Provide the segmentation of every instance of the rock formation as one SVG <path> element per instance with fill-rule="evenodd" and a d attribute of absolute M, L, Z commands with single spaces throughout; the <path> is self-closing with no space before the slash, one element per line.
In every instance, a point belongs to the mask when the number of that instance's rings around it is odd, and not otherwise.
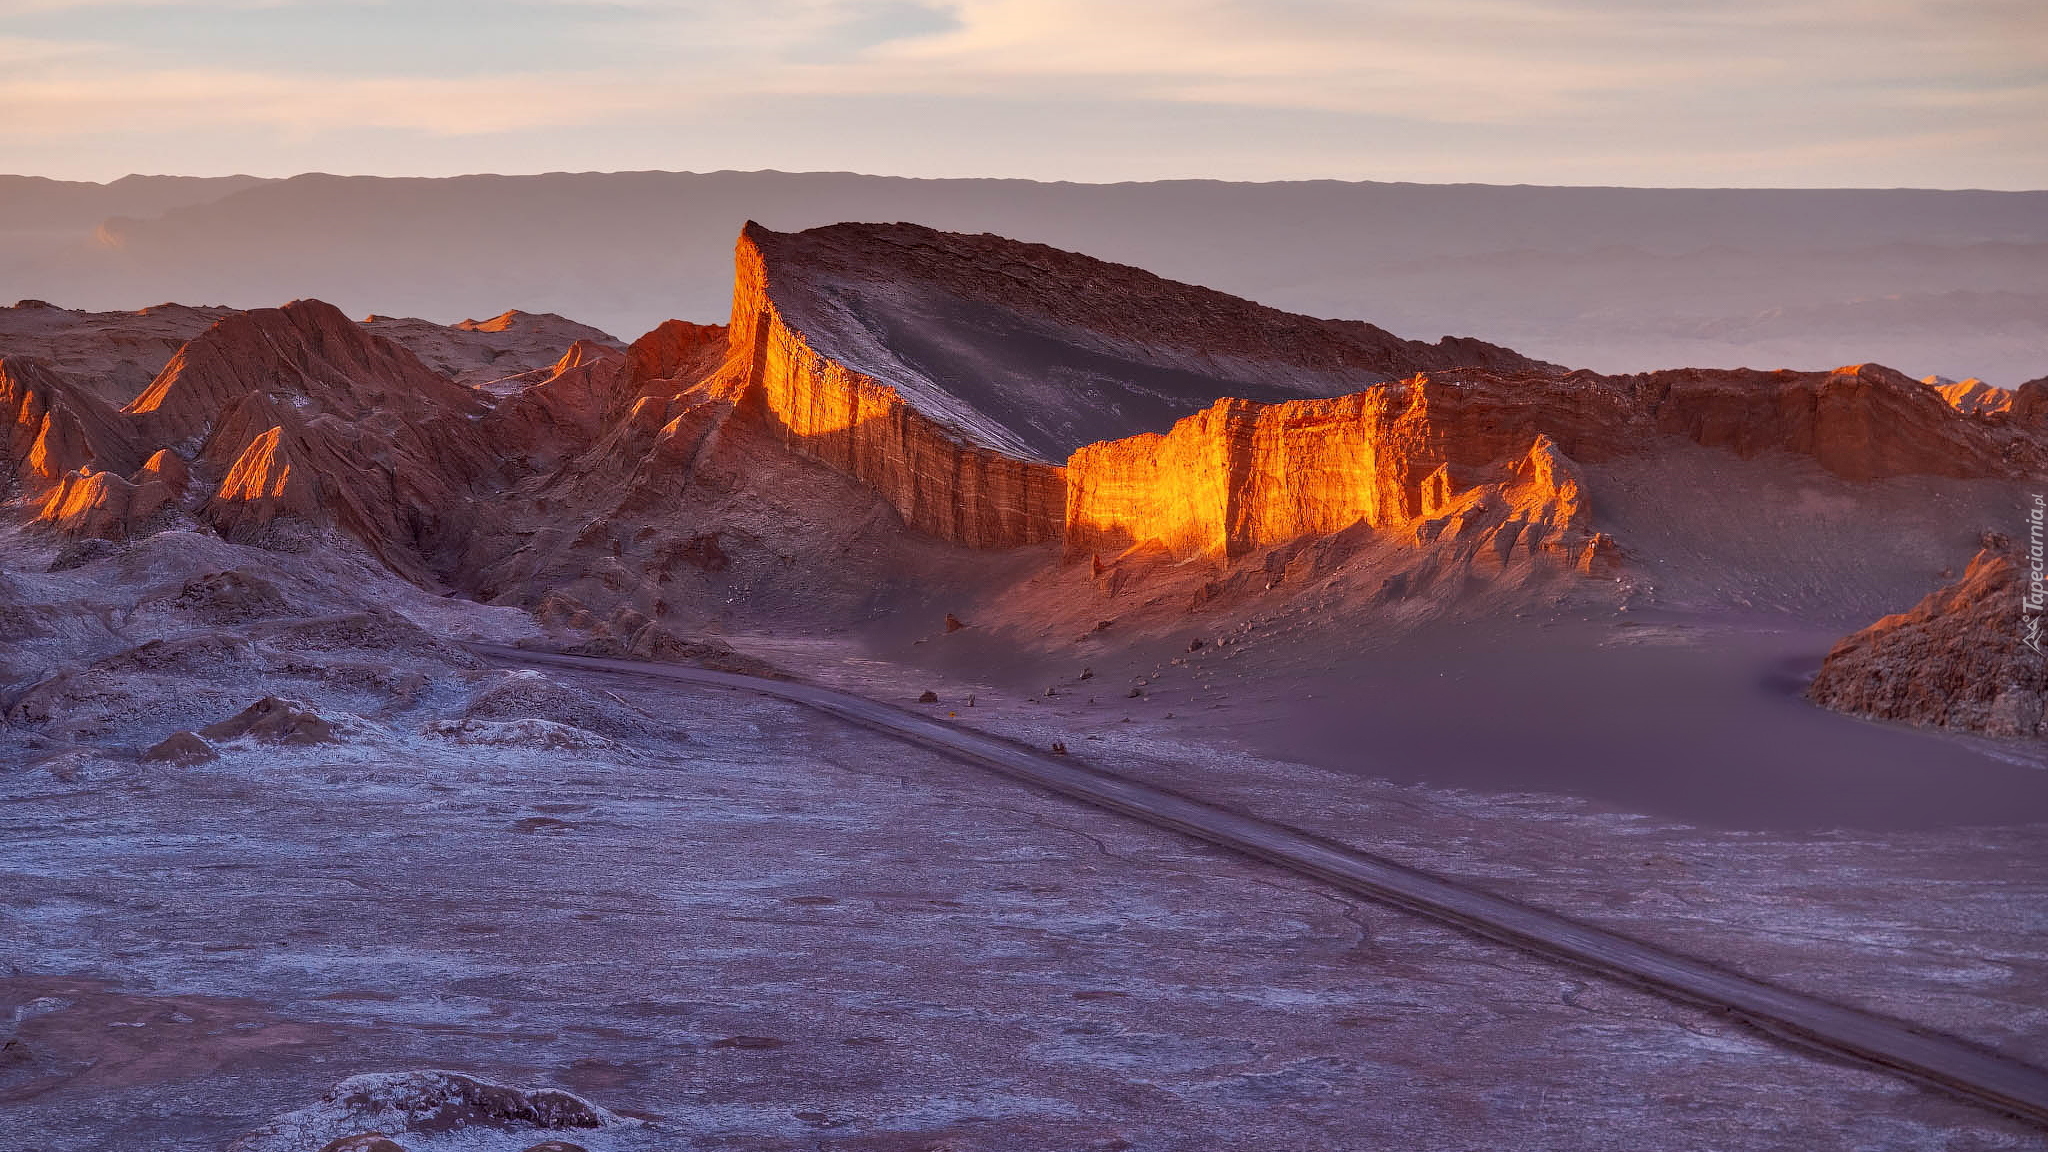
<path fill-rule="evenodd" d="M 470 501 L 501 474 L 477 421 L 488 408 L 482 396 L 429 370 L 407 350 L 367 331 L 324 302 L 299 301 L 281 307 L 228 315 L 182 347 L 145 390 L 123 409 L 112 439 L 158 452 L 152 459 L 168 469 L 183 451 L 214 482 L 195 512 L 225 535 L 249 536 L 283 516 L 331 526 L 355 536 L 394 569 L 419 577 L 476 527 Z M 103 472 L 81 477 L 44 507 L 43 518 L 78 532 L 107 535 L 113 522 L 131 523 L 175 495 L 172 485 L 127 494 Z"/>
<path fill-rule="evenodd" d="M 0 420 L 5 422 L 6 440 L 0 449 L 0 482 L 12 482 L 24 494 L 35 497 L 70 473 L 87 466 L 128 471 L 138 458 L 119 419 L 111 408 L 90 391 L 59 375 L 46 361 L 11 355 L 0 358 Z"/>
<path fill-rule="evenodd" d="M 1808 697 L 1821 705 L 1860 716 L 2011 737 L 2044 735 L 2043 701 L 2048 694 L 2048 663 L 2041 654 L 2043 615 L 2038 598 L 2029 605 L 2022 557 L 2005 537 L 1990 537 L 1959 580 L 1932 593 L 1908 611 L 1883 618 L 1836 643 L 1808 691 Z"/>
<path fill-rule="evenodd" d="M 730 342 L 741 373 L 733 383 L 738 403 L 768 416 L 787 445 L 829 464 L 880 493 L 911 526 L 952 542 L 981 547 L 1010 547 L 1050 539 L 1059 532 L 1061 490 L 1058 469 L 1027 457 L 1021 442 L 989 429 L 969 407 L 939 393 L 910 393 L 926 402 L 914 404 L 906 392 L 823 354 L 811 345 L 811 336 L 783 319 L 777 288 L 783 269 L 772 270 L 762 243 L 775 250 L 785 238 L 750 224 L 738 244 Z M 1012 452 L 976 440 L 999 441 Z M 798 280 L 798 269 L 788 269 L 788 279 Z"/>
<path fill-rule="evenodd" d="M 1834 474 L 1856 481 L 1919 473 L 1962 478 L 2015 476 L 2042 467 L 2045 447 L 2038 439 L 2015 435 L 2010 428 L 1965 417 L 1925 385 L 1881 365 L 1864 364 L 1817 372 L 1681 369 L 1615 379 L 1637 391 L 1657 432 L 1681 436 L 1707 446 L 1725 448 L 1747 457 L 1772 451 L 1810 456 Z"/>
<path fill-rule="evenodd" d="M 140 533 L 141 529 L 173 507 L 184 496 L 190 475 L 184 462 L 167 450 L 159 450 L 126 480 L 110 472 L 92 470 L 89 465 L 66 475 L 39 508 L 36 521 L 52 525 L 69 535 L 118 541 Z"/>
<path fill-rule="evenodd" d="M 556 317 L 516 313 L 450 326 L 377 317 L 359 325 L 317 300 L 218 316 L 119 411 L 45 362 L 11 356 L 0 364 L 0 401 L 17 504 L 63 534 L 117 543 L 166 524 L 205 526 L 235 541 L 288 541 L 301 523 L 350 534 L 394 572 L 527 608 L 576 603 L 588 643 L 692 658 L 695 631 L 665 625 L 680 603 L 859 604 L 903 572 L 967 562 L 960 553 L 1050 545 L 1041 556 L 1111 558 L 1133 550 L 1231 565 L 1265 550 L 1241 586 L 1265 589 L 1344 566 L 1366 540 L 1473 572 L 1536 561 L 1604 573 L 1621 560 L 1584 469 L 1690 442 L 1741 456 L 1797 456 L 1852 482 L 1910 475 L 2007 480 L 2048 471 L 2048 380 L 2020 386 L 2004 407 L 1964 412 L 1938 389 L 1873 364 L 1820 372 L 1682 369 L 1624 376 L 1565 370 L 1477 340 L 1406 341 L 1368 324 L 1312 319 L 1046 246 L 902 225 L 842 225 L 785 235 L 749 224 L 736 243 L 731 324 L 664 323 L 627 347 Z M 1272 551 L 1342 536 L 1344 544 L 1276 558 Z"/>
<path fill-rule="evenodd" d="M 1931 387 L 1952 407 L 1966 414 L 1986 414 L 2009 411 L 2013 392 L 1986 383 L 1974 377 L 1958 381 L 1945 377 L 1932 375 L 1922 378 L 1922 383 Z"/>
<path fill-rule="evenodd" d="M 788 236 L 749 225 L 738 243 L 732 329 L 735 393 L 766 414 L 787 442 L 879 492 L 911 526 L 955 543 L 1004 548 L 1062 535 L 1068 556 L 1155 541 L 1175 553 L 1223 556 L 1358 525 L 1403 528 L 1444 515 L 1423 507 L 1431 475 L 1439 503 L 1507 479 L 1542 436 L 1559 459 L 1602 460 L 1650 451 L 1672 437 L 1751 456 L 1771 452 L 1808 456 L 1833 473 L 1857 481 L 1909 474 L 2011 477 L 2048 460 L 2038 437 L 1963 416 L 1934 390 L 1877 365 L 1818 372 L 1683 369 L 1622 377 L 1564 371 L 1476 341 L 1406 342 L 1366 325 L 1311 320 L 1041 246 L 897 225 L 841 225 Z M 1472 497 L 1456 526 L 1470 533 L 1483 504 L 1536 550 L 1560 550 L 1580 566 L 1612 555 L 1611 541 L 1595 541 L 1583 505 L 1566 526 L 1519 518 L 1504 503 Z M 1099 435 L 1180 405 L 1201 412 L 1128 438 Z M 1102 385 L 1112 363 L 1166 408 Z M 1060 468 L 1041 463 L 1065 438 L 1088 435 Z M 1274 398 L 1275 390 L 1323 398 Z"/>
<path fill-rule="evenodd" d="M 692 324 L 669 320 L 622 350 L 580 339 L 558 358 L 548 375 L 507 395 L 483 420 L 483 428 L 494 450 L 502 456 L 518 456 L 529 473 L 545 473 L 586 449 L 623 418 L 644 395 L 662 399 L 698 382 L 722 363 L 729 349 L 725 326 Z"/>
<path fill-rule="evenodd" d="M 38 300 L 24 300 L 10 307 L 0 307 L 0 349 L 7 355 L 30 356 L 44 361 L 60 375 L 77 383 L 114 408 L 126 403 L 148 385 L 181 346 L 236 309 L 165 304 L 133 311 L 95 312 L 66 309 Z"/>
<path fill-rule="evenodd" d="M 486 320 L 467 319 L 449 326 L 418 318 L 371 315 L 362 320 L 363 328 L 405 346 L 433 370 L 462 384 L 499 390 L 515 388 L 546 376 L 565 348 L 581 342 L 618 350 L 621 342 L 599 329 L 553 314 L 512 310 Z"/>
<path fill-rule="evenodd" d="M 181 348 L 147 388 L 124 408 L 144 437 L 164 447 L 202 439 L 230 406 L 256 398 L 291 407 L 306 421 L 327 413 L 347 420 L 379 411 L 403 421 L 427 421 L 451 414 L 474 417 L 485 409 L 480 396 L 429 369 L 403 347 L 366 331 L 329 304 L 303 299 L 275 309 L 259 309 L 229 315 Z"/>
<path fill-rule="evenodd" d="M 1431 409 L 1432 381 L 1421 377 L 1344 397 L 1270 405 L 1228 399 L 1160 434 L 1083 447 L 1068 462 L 1066 546 L 1071 557 L 1157 543 L 1175 556 L 1204 555 L 1225 559 L 1300 538 L 1330 535 L 1360 524 L 1375 528 L 1403 528 L 1434 541 L 1453 523 L 1452 538 L 1468 536 L 1481 519 L 1514 526 L 1508 544 L 1565 551 L 1575 558 L 1591 542 L 1587 509 L 1572 465 L 1549 436 L 1533 429 L 1504 431 L 1525 446 L 1519 457 L 1501 443 L 1504 430 L 1466 426 Z"/>

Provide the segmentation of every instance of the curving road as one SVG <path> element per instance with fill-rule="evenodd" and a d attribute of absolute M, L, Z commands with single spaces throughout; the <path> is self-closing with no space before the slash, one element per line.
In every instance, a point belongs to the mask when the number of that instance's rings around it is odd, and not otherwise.
<path fill-rule="evenodd" d="M 1066 796 L 1214 843 L 1365 896 L 1685 1002 L 1730 1014 L 1779 1037 L 1903 1075 L 2048 1127 L 2048 1072 L 1966 1041 L 1770 985 L 1708 963 L 1444 879 L 1304 833 L 1091 769 L 1074 761 L 864 697 L 806 683 L 765 679 L 668 664 L 562 655 L 479 643 L 470 647 L 482 656 L 510 663 L 610 672 L 746 690 L 778 697 Z"/>

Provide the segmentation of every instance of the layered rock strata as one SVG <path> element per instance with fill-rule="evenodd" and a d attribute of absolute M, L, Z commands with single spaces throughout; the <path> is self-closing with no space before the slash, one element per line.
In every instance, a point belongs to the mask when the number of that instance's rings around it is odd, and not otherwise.
<path fill-rule="evenodd" d="M 1851 481 L 1920 474 L 1967 478 L 2019 476 L 2048 464 L 2023 386 L 2009 415 L 1963 414 L 1936 390 L 1876 364 L 1818 372 L 1683 369 L 1618 377 L 1561 370 L 1477 341 L 1409 342 L 1365 326 L 1307 319 L 1075 255 L 990 237 L 964 237 L 901 225 L 841 225 L 788 236 L 749 225 L 738 242 L 731 340 L 738 401 L 762 412 L 787 443 L 880 492 L 911 526 L 955 543 L 999 549 L 1062 536 L 1069 556 L 1153 542 L 1178 555 L 1234 556 L 1264 546 L 1364 524 L 1437 540 L 1447 526 L 1467 532 L 1487 516 L 1538 552 L 1561 550 L 1582 567 L 1612 555 L 1611 542 L 1593 539 L 1584 507 L 1563 519 L 1521 508 L 1508 495 L 1541 438 L 1562 467 L 1646 452 L 1673 438 L 1746 455 L 1800 455 Z M 1186 403 L 1220 381 L 1344 393 L 1307 399 L 1213 398 L 1166 430 L 1085 442 L 1057 466 L 1041 458 L 1046 428 L 1006 418 L 1003 396 L 982 397 L 943 370 L 974 366 L 936 345 L 936 328 L 904 329 L 903 315 L 931 316 L 938 300 L 979 325 L 992 345 L 1038 342 L 1118 357 L 1131 371 L 1209 371 L 1175 398 Z M 1052 374 L 1077 372 L 1075 355 L 1042 364 Z M 1406 379 L 1385 380 L 1386 370 L 1420 368 Z M 1020 361 L 985 366 L 1000 379 Z"/>
<path fill-rule="evenodd" d="M 1177 556 L 1233 557 L 1305 537 L 1332 535 L 1356 525 L 1410 531 L 1419 542 L 1484 537 L 1503 557 L 1515 548 L 1564 554 L 1576 565 L 1589 567 L 1608 544 L 1595 537 L 1576 468 L 1547 434 L 1510 423 L 1486 428 L 1444 417 L 1430 402 L 1438 389 L 1425 377 L 1342 397 L 1268 405 L 1228 399 L 1178 423 L 1169 432 L 1089 446 L 1075 453 L 1064 472 L 1067 486 L 1065 541 L 1070 557 L 1154 544 Z"/>
<path fill-rule="evenodd" d="M 739 242 L 730 342 L 743 373 L 736 381 L 739 404 L 765 414 L 786 444 L 843 472 L 880 493 L 911 527 L 961 545 L 1002 548 L 1050 540 L 1062 530 L 1064 489 L 1059 468 L 975 444 L 906 401 L 897 389 L 824 356 L 783 318 L 769 290 L 769 268 L 754 240 L 759 231 L 752 225 Z"/>
<path fill-rule="evenodd" d="M 964 443 L 1054 464 L 1085 444 L 1158 430 L 1225 397 L 1271 402 L 1338 395 L 1419 371 L 1468 366 L 1508 372 L 1548 367 L 1508 349 L 1462 337 L 1427 343 L 1402 339 L 1367 323 L 1313 319 L 1080 254 L 988 235 L 948 233 L 909 224 L 841 224 L 785 235 L 749 223 L 738 241 L 734 328 L 739 340 L 762 317 L 800 333 L 816 353 L 864 377 L 885 382 L 899 399 Z"/>

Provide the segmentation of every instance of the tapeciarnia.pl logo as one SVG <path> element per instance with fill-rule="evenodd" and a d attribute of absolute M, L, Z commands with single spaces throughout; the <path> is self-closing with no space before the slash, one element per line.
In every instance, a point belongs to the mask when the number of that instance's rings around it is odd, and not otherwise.
<path fill-rule="evenodd" d="M 2048 518 L 2048 502 L 2040 492 L 2032 495 L 2028 516 L 2029 536 L 2028 559 L 2029 577 L 2023 597 L 2023 618 L 2026 645 L 2038 655 L 2042 654 L 2042 621 L 2044 610 L 2048 610 L 2048 550 L 2044 550 L 2044 518 Z"/>

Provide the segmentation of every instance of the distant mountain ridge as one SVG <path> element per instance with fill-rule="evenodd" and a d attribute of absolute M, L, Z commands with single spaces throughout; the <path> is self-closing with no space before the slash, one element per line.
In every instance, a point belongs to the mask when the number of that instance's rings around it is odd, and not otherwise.
<path fill-rule="evenodd" d="M 251 307 L 312 295 L 359 315 L 373 309 L 449 322 L 513 308 L 571 316 L 613 333 L 640 332 L 673 315 L 709 321 L 725 314 L 723 268 L 731 238 L 748 218 L 783 233 L 845 220 L 910 221 L 950 232 L 989 232 L 1078 251 L 1313 317 L 1366 317 L 1409 339 L 1475 331 L 1541 359 L 1619 373 L 1682 364 L 1816 369 L 1873 358 L 1906 371 L 2014 385 L 2048 368 L 2048 192 L 1895 190 L 1692 190 L 1303 182 L 1255 184 L 1192 180 L 1091 186 L 1008 180 L 919 180 L 838 173 L 638 172 L 412 179 L 316 175 L 164 192 L 157 207 L 101 207 L 117 186 L 36 184 L 40 204 L 71 197 L 78 203 L 31 232 L 0 229 L 0 298 L 37 297 L 72 307 L 129 309 L 170 299 Z"/>

